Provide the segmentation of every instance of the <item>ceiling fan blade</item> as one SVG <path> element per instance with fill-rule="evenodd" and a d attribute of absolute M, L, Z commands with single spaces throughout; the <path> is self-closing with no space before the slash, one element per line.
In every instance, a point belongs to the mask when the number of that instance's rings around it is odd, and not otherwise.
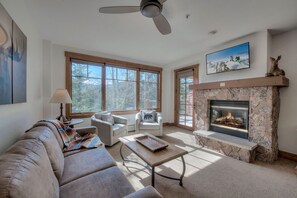
<path fill-rule="evenodd" d="M 162 4 L 168 0 L 157 0 Z"/>
<path fill-rule="evenodd" d="M 155 24 L 161 34 L 166 35 L 171 33 L 171 27 L 169 23 L 165 17 L 161 14 L 158 16 L 153 18 Z"/>
<path fill-rule="evenodd" d="M 99 10 L 100 13 L 109 14 L 119 14 L 128 13 L 139 12 L 140 10 L 140 6 L 112 6 L 108 7 L 101 7 Z"/>

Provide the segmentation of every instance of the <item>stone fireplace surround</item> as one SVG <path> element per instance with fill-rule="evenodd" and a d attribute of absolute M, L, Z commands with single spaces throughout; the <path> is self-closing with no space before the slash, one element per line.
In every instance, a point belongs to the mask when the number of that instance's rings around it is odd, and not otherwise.
<path fill-rule="evenodd" d="M 200 130 L 205 131 L 209 130 L 209 117 L 210 113 L 209 110 L 210 100 L 222 100 L 245 101 L 250 101 L 249 133 L 248 142 L 255 143 L 258 145 L 255 152 L 255 156 L 257 160 L 272 162 L 278 159 L 278 145 L 277 132 L 280 104 L 280 98 L 279 87 L 288 86 L 289 82 L 285 77 L 275 77 L 267 78 L 263 78 L 255 78 L 256 80 L 252 79 L 250 84 L 248 79 L 244 80 L 230 81 L 213 83 L 199 84 L 190 87 L 195 90 L 195 119 L 196 123 L 195 130 Z M 222 145 L 216 141 L 212 140 L 207 141 L 198 137 L 196 132 L 197 143 L 203 143 L 203 146 L 213 148 Z M 239 159 L 243 156 L 236 156 L 236 152 L 230 152 L 232 157 Z M 227 149 L 234 150 L 233 146 Z M 237 153 L 241 155 L 240 148 Z M 241 159 L 242 160 L 250 162 L 249 160 Z M 223 149 L 217 148 L 219 151 Z M 213 145 L 215 142 L 216 146 Z"/>

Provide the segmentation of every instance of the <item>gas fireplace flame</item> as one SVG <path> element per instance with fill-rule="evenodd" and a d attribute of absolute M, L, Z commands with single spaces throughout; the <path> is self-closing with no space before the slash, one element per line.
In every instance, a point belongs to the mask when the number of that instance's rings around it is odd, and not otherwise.
<path fill-rule="evenodd" d="M 234 117 L 234 115 L 230 112 L 228 112 L 225 116 L 216 118 L 214 121 L 215 124 L 218 124 L 231 127 L 240 128 L 244 127 L 244 125 L 243 118 L 238 118 Z"/>

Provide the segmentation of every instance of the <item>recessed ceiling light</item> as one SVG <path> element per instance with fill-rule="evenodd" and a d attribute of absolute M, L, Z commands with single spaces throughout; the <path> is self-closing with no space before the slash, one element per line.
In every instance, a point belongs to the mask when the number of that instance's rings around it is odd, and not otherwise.
<path fill-rule="evenodd" d="M 208 35 L 213 35 L 217 34 L 218 31 L 217 30 L 213 30 L 209 32 L 208 31 Z"/>

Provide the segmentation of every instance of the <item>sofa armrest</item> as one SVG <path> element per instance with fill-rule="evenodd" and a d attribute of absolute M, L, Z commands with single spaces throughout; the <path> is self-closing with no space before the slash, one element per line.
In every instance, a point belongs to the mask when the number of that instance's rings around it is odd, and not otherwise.
<path fill-rule="evenodd" d="M 110 146 L 112 145 L 113 132 L 113 128 L 111 123 L 103 121 L 99 119 L 92 117 L 91 120 L 91 125 L 97 127 L 98 133 L 98 135 L 101 140 L 105 145 Z"/>
<path fill-rule="evenodd" d="M 99 119 L 93 118 L 91 120 L 92 123 L 96 123 L 100 125 L 103 125 L 112 126 L 112 124 L 106 121 L 104 121 Z"/>
<path fill-rule="evenodd" d="M 98 130 L 98 134 L 101 133 L 108 132 L 106 131 L 111 132 L 112 132 L 112 124 L 108 122 L 100 120 L 101 119 L 93 119 L 95 118 L 91 119 L 91 124 L 92 126 L 96 126 Z"/>
<path fill-rule="evenodd" d="M 133 193 L 129 195 L 124 197 L 125 198 L 163 198 L 163 197 L 156 189 L 151 186 L 148 186 L 144 188 Z"/>
<path fill-rule="evenodd" d="M 88 133 L 95 134 L 97 134 L 98 136 L 97 127 L 93 126 L 89 126 L 87 127 L 83 127 L 75 128 L 76 132 L 80 135 L 83 136 Z"/>
<path fill-rule="evenodd" d="M 113 115 L 112 115 L 114 119 L 114 122 L 117 124 L 122 124 L 127 125 L 128 124 L 128 120 L 124 117 Z"/>

